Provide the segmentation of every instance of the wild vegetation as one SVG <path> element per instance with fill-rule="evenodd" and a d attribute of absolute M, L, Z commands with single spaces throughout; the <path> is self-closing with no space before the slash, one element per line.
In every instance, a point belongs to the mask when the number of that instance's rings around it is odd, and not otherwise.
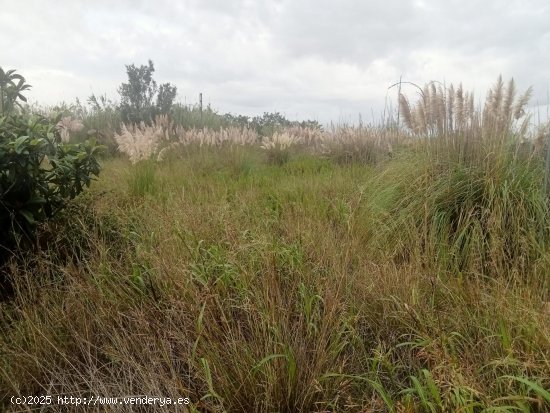
<path fill-rule="evenodd" d="M 23 407 L 9 404 L 10 395 L 73 395 L 78 397 L 140 395 L 189 398 L 193 412 L 544 412 L 550 410 L 550 220 L 548 194 L 545 188 L 545 141 L 530 136 L 524 111 L 530 92 L 517 96 L 513 82 L 504 85 L 500 77 L 481 108 L 472 107 L 473 97 L 460 88 L 426 85 L 415 104 L 400 95 L 400 124 L 323 129 L 311 123 L 272 122 L 273 130 L 255 127 L 253 122 L 206 125 L 180 124 L 173 113 L 134 123 L 123 122 L 116 108 L 109 112 L 118 123 L 110 136 L 120 155 L 103 159 L 101 177 L 56 218 L 39 229 L 49 241 L 29 250 L 18 249 L 2 269 L 13 287 L 13 297 L 0 303 L 0 402 L 4 411 L 22 411 Z M 84 127 L 69 139 L 77 139 L 109 104 L 104 99 L 81 121 Z M 153 406 L 95 406 L 93 411 L 154 411 Z M 81 411 L 83 406 L 50 406 L 52 411 Z"/>
<path fill-rule="evenodd" d="M 37 222 L 42 222 L 60 212 L 66 205 L 68 201 L 76 197 L 85 187 L 90 185 L 92 177 L 98 175 L 100 166 L 95 155 L 99 148 L 91 141 L 78 144 L 67 144 L 71 128 L 78 128 L 78 123 L 71 122 L 69 118 L 63 118 L 57 123 L 44 117 L 32 115 L 17 110 L 20 102 L 26 100 L 22 93 L 30 87 L 22 76 L 13 70 L 4 72 L 0 67 L 0 229 L 2 236 L 0 243 L 0 266 L 4 263 L 5 256 L 18 246 L 31 243 L 34 236 Z M 4 287 L 4 278 L 0 276 L 0 295 Z"/>

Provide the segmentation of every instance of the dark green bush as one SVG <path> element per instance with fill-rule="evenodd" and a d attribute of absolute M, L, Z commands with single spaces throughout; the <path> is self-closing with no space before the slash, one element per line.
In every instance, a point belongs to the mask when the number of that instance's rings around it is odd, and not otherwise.
<path fill-rule="evenodd" d="M 12 71 L 5 72 L 0 69 L 0 78 L 2 109 L 0 120 L 0 231 L 3 235 L 0 239 L 0 263 L 3 254 L 24 242 L 29 244 L 32 239 L 37 223 L 47 220 L 63 209 L 69 200 L 75 198 L 85 187 L 90 185 L 93 176 L 98 176 L 100 169 L 97 154 L 100 147 L 93 141 L 76 144 L 62 143 L 54 120 L 50 120 L 44 117 L 18 113 L 16 109 L 17 101 L 23 97 L 14 91 L 28 88 L 23 78 Z"/>

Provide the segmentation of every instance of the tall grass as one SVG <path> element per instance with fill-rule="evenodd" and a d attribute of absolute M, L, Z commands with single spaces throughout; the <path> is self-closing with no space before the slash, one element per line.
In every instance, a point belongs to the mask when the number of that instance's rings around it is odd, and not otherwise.
<path fill-rule="evenodd" d="M 232 146 L 256 146 L 265 150 L 267 161 L 281 165 L 287 162 L 292 152 L 311 153 L 335 160 L 340 163 L 352 163 L 375 164 L 393 155 L 393 145 L 398 146 L 410 141 L 409 137 L 381 127 L 353 127 L 347 126 L 333 127 L 330 131 L 324 132 L 317 128 L 293 126 L 274 133 L 270 136 L 259 136 L 253 128 L 232 126 L 218 129 L 185 129 L 166 116 L 158 116 L 151 125 L 142 124 L 136 125 L 121 125 L 121 132 L 113 134 L 120 152 L 128 156 L 132 163 L 154 158 L 161 161 L 171 153 L 184 151 L 187 146 L 207 146 L 211 147 Z"/>
<path fill-rule="evenodd" d="M 322 132 L 299 128 L 266 140 L 242 145 L 243 131 L 185 130 L 186 145 L 177 140 L 176 125 L 160 140 L 162 148 L 177 143 L 161 161 L 143 159 L 133 165 L 123 159 L 110 159 L 89 197 L 74 205 L 74 217 L 43 229 L 47 242 L 36 256 L 14 258 L 4 270 L 13 280 L 15 300 L 0 304 L 0 406 L 8 412 L 22 409 L 9 403 L 10 395 L 46 394 L 118 396 L 140 394 L 191 399 L 190 411 L 265 412 L 546 412 L 550 407 L 549 241 L 548 202 L 542 186 L 542 161 L 536 150 L 522 148 L 523 123 L 513 115 L 523 100 L 498 83 L 487 99 L 497 113 L 513 114 L 508 118 L 477 112 L 465 123 L 430 121 L 425 128 L 389 132 L 382 129 L 350 128 Z M 283 162 L 269 161 L 269 149 L 288 141 L 288 155 Z M 356 144 L 344 139 L 327 153 L 326 144 L 344 136 L 356 137 Z M 97 411 L 136 411 L 136 406 L 101 407 Z M 433 109 L 444 94 L 429 88 Z M 52 411 L 78 411 L 76 406 L 53 406 Z M 162 407 L 147 406 L 142 411 L 166 411 Z M 506 104 L 493 103 L 498 90 Z M 171 121 L 158 120 L 164 129 Z"/>
<path fill-rule="evenodd" d="M 45 393 L 83 395 L 147 394 L 191 398 L 195 409 L 235 411 L 398 411 L 513 411 L 518 408 L 544 412 L 550 367 L 547 314 L 543 303 L 550 298 L 540 282 L 548 271 L 548 259 L 541 256 L 538 273 L 509 283 L 504 277 L 485 279 L 471 265 L 463 268 L 461 276 L 445 277 L 419 259 L 400 261 L 376 253 L 371 231 L 384 228 L 384 221 L 375 222 L 374 207 L 368 188 L 381 180 L 378 170 L 329 162 L 312 155 L 287 162 L 283 167 L 262 163 L 253 148 L 242 147 L 243 153 L 255 160 L 253 173 L 233 173 L 224 153 L 197 148 L 181 161 L 148 165 L 135 181 L 122 186 L 120 176 L 127 164 L 119 160 L 109 162 L 92 198 L 92 222 L 87 208 L 80 242 L 85 242 L 84 255 L 65 262 L 55 258 L 66 242 L 63 235 L 39 256 L 10 268 L 17 290 L 17 301 L 3 304 L 0 381 L 3 395 Z M 524 276 L 528 268 L 511 263 Z M 149 186 L 150 178 L 163 185 Z M 386 214 L 396 214 L 389 204 Z"/>
<path fill-rule="evenodd" d="M 385 227 L 387 232 L 378 238 L 389 238 L 394 247 L 386 245 L 400 259 L 417 259 L 427 264 L 433 264 L 457 274 L 465 271 L 483 275 L 535 274 L 549 243 L 548 201 L 543 188 L 543 167 L 541 157 L 531 148 L 523 150 L 522 146 L 527 134 L 527 119 L 522 119 L 530 90 L 516 99 L 513 80 L 505 88 L 500 78 L 488 94 L 483 110 L 473 108 L 470 102 L 464 110 L 465 101 L 472 102 L 472 94 L 464 94 L 460 86 L 456 92 L 451 85 L 446 91 L 432 84 L 423 88 L 424 94 L 412 111 L 402 95 L 401 104 L 405 123 L 420 139 L 414 149 L 387 169 L 388 179 L 382 178 L 373 196 L 391 196 L 392 208 Z"/>

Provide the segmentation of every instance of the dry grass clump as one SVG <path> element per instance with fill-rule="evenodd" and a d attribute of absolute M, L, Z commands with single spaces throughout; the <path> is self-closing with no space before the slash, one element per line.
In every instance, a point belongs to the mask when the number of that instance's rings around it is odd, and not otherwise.
<path fill-rule="evenodd" d="M 299 142 L 299 138 L 295 135 L 291 134 L 289 130 L 284 132 L 275 132 L 271 137 L 267 137 L 262 140 L 261 147 L 266 150 L 269 150 L 274 148 L 283 149 L 287 149 Z"/>
<path fill-rule="evenodd" d="M 405 126 L 416 135 L 444 138 L 451 136 L 461 136 L 470 139 L 487 139 L 491 137 L 498 139 L 502 139 L 511 133 L 517 133 L 522 136 L 526 131 L 529 119 L 525 114 L 525 108 L 532 93 L 531 88 L 518 97 L 513 78 L 505 86 L 500 75 L 495 85 L 489 90 L 482 110 L 474 106 L 474 94 L 463 90 L 462 83 L 456 90 L 452 84 L 448 87 L 432 82 L 425 85 L 420 91 L 420 99 L 413 106 L 403 94 L 399 95 L 400 112 Z"/>
<path fill-rule="evenodd" d="M 515 132 L 520 137 L 525 135 L 528 127 L 529 118 L 526 114 L 525 108 L 529 101 L 532 94 L 532 88 L 530 87 L 518 98 L 513 78 L 505 86 L 500 75 L 495 85 L 488 93 L 483 112 L 482 123 L 485 130 L 485 135 L 491 133 L 497 136 L 505 136 L 511 132 Z M 523 121 L 515 128 L 517 122 L 523 119 Z"/>
<path fill-rule="evenodd" d="M 452 85 L 446 90 L 431 83 L 423 89 L 423 95 L 414 108 L 410 108 L 405 98 L 401 96 L 401 111 L 405 123 L 414 134 L 427 136 L 413 151 L 387 169 L 388 180 L 383 179 L 377 196 L 391 196 L 393 207 L 387 225 L 396 255 L 400 260 L 419 259 L 428 265 L 456 274 L 467 272 L 494 277 L 537 276 L 542 257 L 550 243 L 548 201 L 544 192 L 542 163 L 539 156 L 534 156 L 536 144 L 529 147 L 524 144 L 528 119 L 524 110 L 531 92 L 530 89 L 518 98 L 513 80 L 505 86 L 500 77 L 494 87 L 489 91 L 482 111 L 472 107 L 473 95 L 464 94 L 460 86 L 456 92 Z"/>
<path fill-rule="evenodd" d="M 532 92 L 531 88 L 518 97 L 513 78 L 505 85 L 500 76 L 488 93 L 482 109 L 473 107 L 473 93 L 464 92 L 461 85 L 456 91 L 452 84 L 445 90 L 440 84 L 437 88 L 433 82 L 424 87 L 421 98 L 412 109 L 404 95 L 400 95 L 400 109 L 405 125 L 414 135 L 427 138 L 424 143 L 432 163 L 441 165 L 458 163 L 484 169 L 488 173 L 501 163 L 514 162 L 521 158 L 527 159 L 541 151 L 543 137 L 540 133 L 534 140 L 528 129 L 530 119 L 525 110 Z"/>
<path fill-rule="evenodd" d="M 336 159 L 340 162 L 358 162 L 373 163 L 392 155 L 394 145 L 399 145 L 404 139 L 398 131 L 382 127 L 369 126 L 365 127 L 334 126 L 327 132 L 317 128 L 301 127 L 292 127 L 276 132 L 271 136 L 260 138 L 255 130 L 244 127 L 230 127 L 217 130 L 205 129 L 185 129 L 180 126 L 176 126 L 165 116 L 158 116 L 151 126 L 143 124 L 137 125 L 121 125 L 121 134 L 114 134 L 119 150 L 127 155 L 133 163 L 155 157 L 159 161 L 166 159 L 169 154 L 183 148 L 194 146 L 198 147 L 217 148 L 228 146 L 257 146 L 265 151 L 268 162 L 281 165 L 289 160 L 292 151 L 312 153 Z"/>
<path fill-rule="evenodd" d="M 156 157 L 157 161 L 163 161 L 172 153 L 187 147 L 217 148 L 235 146 L 257 146 L 265 151 L 268 162 L 280 165 L 288 161 L 292 152 L 303 152 L 316 154 L 334 159 L 341 163 L 354 162 L 375 163 L 382 159 L 386 159 L 393 154 L 393 146 L 399 146 L 406 138 L 399 131 L 385 127 L 366 126 L 368 127 L 334 126 L 328 131 L 315 128 L 295 126 L 276 132 L 271 136 L 260 138 L 255 130 L 245 127 L 230 127 L 217 130 L 205 129 L 187 129 L 173 124 L 167 116 L 158 116 L 150 127 L 144 124 L 136 125 L 121 125 L 121 134 L 114 134 L 119 150 L 127 155 L 133 163 Z"/>
<path fill-rule="evenodd" d="M 163 127 L 154 123 L 150 127 L 143 122 L 138 125 L 128 125 L 122 124 L 120 134 L 116 133 L 114 137 L 117 143 L 119 151 L 127 155 L 132 163 L 136 163 L 140 161 L 150 159 L 157 151 L 162 141 L 166 139 L 166 132 Z"/>
<path fill-rule="evenodd" d="M 70 116 L 60 118 L 62 119 L 57 123 L 57 127 L 60 133 L 61 138 L 63 142 L 69 142 L 71 135 L 75 133 L 80 132 L 84 127 L 83 123 L 79 119 L 74 119 Z"/>
<path fill-rule="evenodd" d="M 332 159 L 340 163 L 349 163 L 353 162 L 370 164 L 374 164 L 383 159 L 387 159 L 393 155 L 393 145 L 398 146 L 403 139 L 398 131 L 382 127 L 367 126 L 356 127 L 345 125 L 341 126 L 333 126 L 327 131 L 312 128 L 296 127 L 288 128 L 281 132 L 276 132 L 272 137 L 264 138 L 261 147 L 267 151 L 269 161 L 278 164 L 284 163 L 289 159 L 291 151 L 303 151 Z"/>
<path fill-rule="evenodd" d="M 550 121 L 543 124 L 538 125 L 533 135 L 533 139 L 523 138 L 521 144 L 520 148 L 532 153 L 545 156 L 547 148 L 547 144 L 549 139 L 550 133 Z"/>
<path fill-rule="evenodd" d="M 119 151 L 127 155 L 133 164 L 143 160 L 153 159 L 154 155 L 159 162 L 166 158 L 169 152 L 178 148 L 193 145 L 200 146 L 219 147 L 229 145 L 251 145 L 258 142 L 258 137 L 255 131 L 247 128 L 230 127 L 226 129 L 214 130 L 206 129 L 195 129 L 187 130 L 180 126 L 176 126 L 166 115 L 157 116 L 151 127 L 142 122 L 140 125 L 121 125 L 121 134 L 115 133 L 115 139 L 118 144 Z"/>
<path fill-rule="evenodd" d="M 341 163 L 358 162 L 373 164 L 383 159 L 387 159 L 393 155 L 393 145 L 397 145 L 400 139 L 399 132 L 386 129 L 385 127 L 376 127 L 372 126 L 362 127 L 338 126 L 340 127 L 332 127 L 330 131 L 322 135 L 319 151 L 322 155 Z"/>
<path fill-rule="evenodd" d="M 194 129 L 186 130 L 181 127 L 177 127 L 175 131 L 175 135 L 178 142 L 183 145 L 192 145 L 218 147 L 226 145 L 250 145 L 257 144 L 259 141 L 257 133 L 253 130 L 245 127 L 230 127 L 218 130 L 204 129 Z"/>
<path fill-rule="evenodd" d="M 268 162 L 274 164 L 281 165 L 287 162 L 290 156 L 290 150 L 297 145 L 299 141 L 299 137 L 290 133 L 290 131 L 286 131 L 282 132 L 276 132 L 270 137 L 264 137 L 262 140 L 261 147 L 267 154 Z"/>
<path fill-rule="evenodd" d="M 303 146 L 309 148 L 317 148 L 322 142 L 326 134 L 321 128 L 317 128 L 298 126 L 284 128 L 284 132 L 294 137 L 295 143 Z"/>
<path fill-rule="evenodd" d="M 452 84 L 446 89 L 440 83 L 437 87 L 433 82 L 424 86 L 420 91 L 420 99 L 412 107 L 408 100 L 403 93 L 399 95 L 400 114 L 404 124 L 410 131 L 417 135 L 442 136 L 448 133 L 464 133 L 469 130 L 476 127 L 479 120 L 478 114 L 474 107 L 474 94 L 463 90 L 462 84 L 455 90 Z"/>

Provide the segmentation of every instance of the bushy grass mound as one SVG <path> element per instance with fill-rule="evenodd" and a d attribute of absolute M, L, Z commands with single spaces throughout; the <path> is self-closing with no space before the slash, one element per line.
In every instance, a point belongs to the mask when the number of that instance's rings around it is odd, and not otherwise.
<path fill-rule="evenodd" d="M 407 153 L 390 166 L 379 179 L 373 190 L 372 204 L 383 203 L 384 229 L 376 233 L 375 237 L 381 242 L 385 253 L 390 249 L 397 259 L 413 259 L 430 266 L 450 271 L 456 274 L 465 272 L 490 276 L 500 276 L 512 274 L 534 275 L 550 242 L 550 220 L 548 199 L 543 190 L 543 170 L 540 160 L 533 158 L 522 158 L 511 149 L 501 148 L 500 152 L 487 153 L 477 161 L 466 161 L 440 157 L 434 158 L 430 152 Z"/>

